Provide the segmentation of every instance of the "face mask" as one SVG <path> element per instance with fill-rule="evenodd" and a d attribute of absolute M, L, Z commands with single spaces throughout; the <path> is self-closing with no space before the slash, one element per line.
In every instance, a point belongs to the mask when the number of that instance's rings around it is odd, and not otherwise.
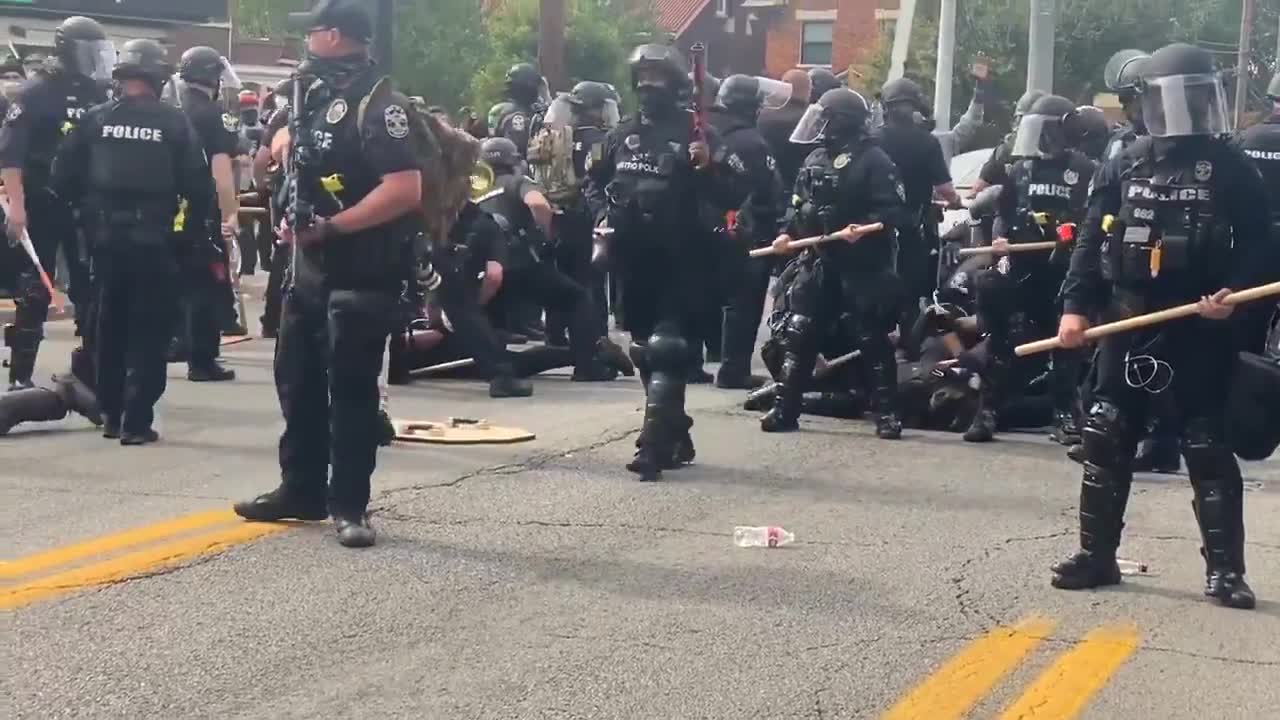
<path fill-rule="evenodd" d="M 658 85 L 640 85 L 636 90 L 637 97 L 640 108 L 643 113 L 650 116 L 660 116 L 670 113 L 675 106 L 675 99 L 666 87 Z"/>
<path fill-rule="evenodd" d="M 370 62 L 368 55 L 364 53 L 359 53 L 342 57 L 328 58 L 307 53 L 303 63 L 305 73 L 315 76 L 329 83 L 341 82 L 369 66 Z"/>

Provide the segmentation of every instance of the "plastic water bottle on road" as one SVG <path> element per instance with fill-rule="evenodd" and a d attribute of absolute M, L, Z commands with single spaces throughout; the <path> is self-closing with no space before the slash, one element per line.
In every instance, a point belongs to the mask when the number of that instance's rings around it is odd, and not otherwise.
<path fill-rule="evenodd" d="M 1149 574 L 1149 569 L 1147 563 L 1141 563 L 1137 561 L 1120 558 L 1117 563 L 1122 575 L 1144 575 Z"/>
<path fill-rule="evenodd" d="M 734 542 L 736 546 L 746 548 L 755 547 L 778 548 L 792 543 L 796 540 L 794 534 L 779 526 L 757 527 L 737 526 L 734 530 Z"/>

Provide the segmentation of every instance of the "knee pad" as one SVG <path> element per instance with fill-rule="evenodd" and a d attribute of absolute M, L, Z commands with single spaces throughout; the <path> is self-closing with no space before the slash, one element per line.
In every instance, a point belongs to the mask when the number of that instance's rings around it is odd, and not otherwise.
<path fill-rule="evenodd" d="M 763 343 L 760 352 L 761 359 L 771 376 L 776 378 L 780 370 L 782 363 L 782 349 L 779 343 L 775 340 L 771 338 Z"/>
<path fill-rule="evenodd" d="M 1132 442 L 1131 431 L 1126 416 L 1120 407 L 1108 401 L 1096 400 L 1089 409 L 1087 418 L 1082 431 L 1082 438 L 1085 450 L 1085 461 L 1099 467 L 1114 468 L 1128 461 L 1124 457 L 1124 448 Z"/>
<path fill-rule="evenodd" d="M 647 357 L 647 347 L 645 344 L 633 343 L 628 347 L 628 356 L 637 369 L 643 375 L 650 373 L 650 368 Z"/>
<path fill-rule="evenodd" d="M 682 370 L 687 365 L 689 358 L 689 345 L 685 338 L 677 333 L 659 327 L 649 339 L 647 346 L 646 353 L 649 364 L 655 372 L 676 372 Z"/>
<path fill-rule="evenodd" d="M 1187 420 L 1184 424 L 1181 436 L 1181 449 L 1186 459 L 1188 474 L 1194 488 L 1207 483 L 1220 484 L 1224 478 L 1232 475 L 1239 476 L 1239 470 L 1231 446 L 1226 440 L 1225 430 L 1222 423 L 1211 417 L 1195 417 Z"/>
<path fill-rule="evenodd" d="M 817 325 L 815 319 L 806 315 L 792 313 L 784 321 L 781 328 L 780 339 L 787 348 L 794 349 L 802 348 L 814 343 L 817 338 Z"/>

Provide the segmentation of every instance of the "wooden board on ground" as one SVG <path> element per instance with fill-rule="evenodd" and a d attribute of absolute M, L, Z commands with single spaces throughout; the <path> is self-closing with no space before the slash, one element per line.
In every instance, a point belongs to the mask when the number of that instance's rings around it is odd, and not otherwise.
<path fill-rule="evenodd" d="M 529 441 L 535 439 L 535 434 L 520 428 L 492 425 L 485 419 L 475 420 L 464 418 L 450 418 L 444 422 L 417 420 L 393 420 L 396 430 L 396 440 L 421 443 L 466 445 L 473 444 L 505 444 Z"/>
<path fill-rule="evenodd" d="M 225 346 L 237 344 L 249 341 L 254 339 L 252 336 L 246 335 L 244 336 L 222 336 L 220 339 L 220 345 Z"/>

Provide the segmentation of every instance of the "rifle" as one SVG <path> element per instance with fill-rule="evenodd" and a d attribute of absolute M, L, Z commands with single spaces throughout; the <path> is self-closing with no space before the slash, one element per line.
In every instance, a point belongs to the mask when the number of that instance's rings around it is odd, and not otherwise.
<path fill-rule="evenodd" d="M 707 122 L 704 93 L 704 89 L 706 74 L 706 50 L 702 42 L 697 42 L 689 49 L 692 60 L 692 77 L 693 89 L 691 104 L 694 114 L 694 121 L 693 142 L 705 142 Z"/>
<path fill-rule="evenodd" d="M 288 204 L 285 216 L 294 236 L 291 249 L 290 286 L 295 284 L 297 275 L 299 235 L 302 231 L 309 229 L 315 224 L 316 217 L 315 208 L 305 189 L 308 184 L 303 176 L 310 177 L 318 159 L 318 152 L 311 134 L 305 127 L 303 115 L 307 85 L 306 78 L 300 71 L 293 75 L 292 96 L 289 110 L 291 114 L 288 122 L 291 145 L 287 160 Z"/>

